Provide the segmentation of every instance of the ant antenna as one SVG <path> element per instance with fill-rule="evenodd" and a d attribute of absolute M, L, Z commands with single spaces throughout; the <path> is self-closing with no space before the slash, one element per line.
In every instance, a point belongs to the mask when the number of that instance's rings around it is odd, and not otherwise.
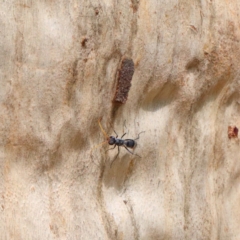
<path fill-rule="evenodd" d="M 102 132 L 106 138 L 107 140 L 109 138 L 105 131 L 104 130 L 101 124 L 101 119 L 103 118 L 99 118 L 98 121 L 99 126 Z"/>
<path fill-rule="evenodd" d="M 110 124 L 110 125 L 116 135 L 117 138 L 118 136 L 118 135 L 114 129 L 111 123 Z"/>
<path fill-rule="evenodd" d="M 91 151 L 92 153 L 92 150 L 98 148 L 104 144 L 108 142 L 106 141 L 103 142 L 95 146 L 91 149 Z"/>
<path fill-rule="evenodd" d="M 107 140 L 106 140 L 103 142 L 91 148 L 90 155 L 94 149 L 98 148 L 104 144 L 108 142 L 108 138 L 109 138 L 105 131 L 104 130 L 100 122 L 101 120 L 101 118 L 99 118 L 98 121 L 99 126 L 102 132 L 103 133 Z"/>
<path fill-rule="evenodd" d="M 124 130 L 124 126 L 127 130 L 127 134 L 129 134 L 129 130 L 126 125 L 126 119 L 124 121 L 123 130 Z M 123 131 L 123 132 L 124 132 L 125 131 Z"/>

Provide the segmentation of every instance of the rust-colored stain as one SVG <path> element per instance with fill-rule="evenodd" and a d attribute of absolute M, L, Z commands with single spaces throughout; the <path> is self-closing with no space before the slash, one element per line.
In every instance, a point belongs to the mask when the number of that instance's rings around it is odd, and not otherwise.
<path fill-rule="evenodd" d="M 98 15 L 99 13 L 99 11 L 96 7 L 95 11 L 95 15 Z"/>
<path fill-rule="evenodd" d="M 127 101 L 128 93 L 130 89 L 131 85 L 132 77 L 134 73 L 134 65 L 133 60 L 128 58 L 124 58 L 121 63 L 121 67 L 120 67 L 117 79 L 117 86 L 116 93 L 114 99 L 115 102 L 122 103 L 122 104 L 126 102 Z"/>
<path fill-rule="evenodd" d="M 238 128 L 235 126 L 228 126 L 228 137 L 229 139 L 233 138 L 237 138 L 238 136 Z"/>
<path fill-rule="evenodd" d="M 86 42 L 87 44 L 88 38 L 87 37 L 83 37 L 81 41 L 81 43 L 82 47 L 86 47 Z"/>

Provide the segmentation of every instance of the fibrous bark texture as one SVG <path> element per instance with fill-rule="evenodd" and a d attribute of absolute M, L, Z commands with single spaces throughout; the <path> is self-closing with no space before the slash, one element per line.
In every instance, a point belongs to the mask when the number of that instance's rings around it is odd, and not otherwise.
<path fill-rule="evenodd" d="M 240 152 L 238 134 L 240 123 L 239 75 L 240 51 L 240 1 L 203 0 L 199 1 L 155 0 L 60 0 L 18 0 L 2 1 L 0 3 L 0 113 L 0 239 L 35 240 L 50 239 L 112 239 L 139 239 L 143 240 L 188 239 L 240 240 Z M 114 101 L 122 59 L 133 59 L 134 73 L 123 95 L 125 104 L 118 104 Z M 121 136 L 126 132 L 124 138 L 135 139 L 140 131 L 146 131 L 140 135 L 133 155 L 122 146 L 117 159 L 118 147 L 107 152 L 108 143 L 99 144 L 107 139 L 105 135 L 115 135 L 113 129 Z M 98 126 L 99 117 L 105 133 Z"/>

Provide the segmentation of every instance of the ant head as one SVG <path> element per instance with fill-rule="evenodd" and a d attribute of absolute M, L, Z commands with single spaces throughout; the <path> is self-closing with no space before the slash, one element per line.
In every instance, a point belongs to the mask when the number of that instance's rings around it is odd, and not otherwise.
<path fill-rule="evenodd" d="M 109 145 L 113 145 L 117 142 L 116 141 L 115 137 L 111 136 L 108 138 L 108 143 Z"/>

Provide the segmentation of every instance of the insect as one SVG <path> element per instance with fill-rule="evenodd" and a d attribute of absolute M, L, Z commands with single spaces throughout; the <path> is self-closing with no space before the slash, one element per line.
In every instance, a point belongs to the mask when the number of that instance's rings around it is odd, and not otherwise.
<path fill-rule="evenodd" d="M 145 131 L 143 131 L 139 133 L 137 138 L 133 139 L 123 139 L 123 137 L 127 134 L 125 133 L 120 137 L 122 138 L 118 138 L 118 135 L 114 129 L 113 130 L 116 135 L 116 137 L 112 136 L 108 136 L 104 130 L 101 124 L 101 119 L 99 119 L 98 122 L 100 128 L 106 139 L 106 141 L 105 141 L 98 145 L 98 146 L 104 144 L 104 143 L 108 143 L 110 145 L 114 145 L 114 147 L 107 150 L 108 151 L 114 149 L 117 145 L 118 149 L 118 152 L 113 161 L 112 161 L 110 166 L 112 166 L 113 163 L 117 158 L 120 152 L 120 147 L 124 147 L 130 154 L 135 155 L 141 158 L 142 157 L 137 154 L 136 154 L 129 150 L 129 149 L 133 149 L 135 148 L 137 144 L 136 140 L 139 139 L 139 135 L 144 132 Z"/>

